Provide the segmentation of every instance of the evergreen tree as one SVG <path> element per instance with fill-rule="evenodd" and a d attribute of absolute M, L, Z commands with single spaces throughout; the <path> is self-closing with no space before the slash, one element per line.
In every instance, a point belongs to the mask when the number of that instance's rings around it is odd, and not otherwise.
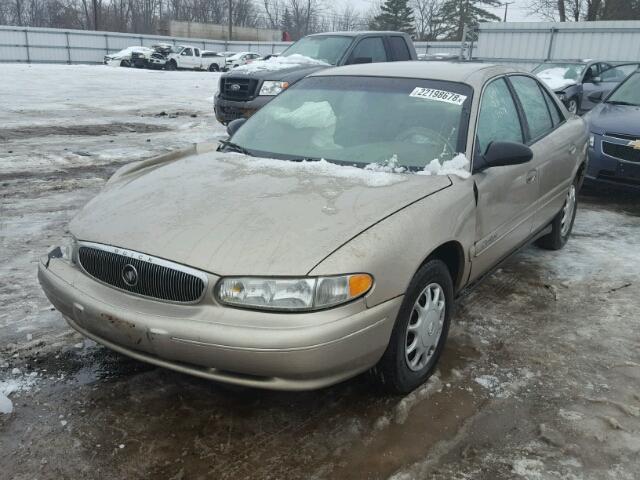
<path fill-rule="evenodd" d="M 282 23 L 281 27 L 282 31 L 287 32 L 291 35 L 293 35 L 294 34 L 293 29 L 293 21 L 292 17 L 288 8 L 285 8 L 282 19 Z"/>
<path fill-rule="evenodd" d="M 380 7 L 380 13 L 373 18 L 369 28 L 376 30 L 384 30 L 399 31 L 411 34 L 414 34 L 414 17 L 412 8 L 408 4 L 409 0 L 386 0 L 384 4 Z"/>
<path fill-rule="evenodd" d="M 484 9 L 483 7 L 490 6 L 502 6 L 501 0 L 445 0 L 441 12 L 443 22 L 446 26 L 446 30 L 447 38 L 451 40 L 462 40 L 464 29 L 465 26 L 470 27 L 476 26 L 481 22 L 501 21 L 499 17 Z"/>

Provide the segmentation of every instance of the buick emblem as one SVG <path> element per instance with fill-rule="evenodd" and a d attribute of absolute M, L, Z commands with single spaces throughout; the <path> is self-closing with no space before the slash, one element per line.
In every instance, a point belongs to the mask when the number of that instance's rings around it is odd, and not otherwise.
<path fill-rule="evenodd" d="M 240 90 L 241 88 L 242 87 L 238 84 L 233 84 L 230 86 L 230 90 L 236 92 Z"/>
<path fill-rule="evenodd" d="M 135 267 L 130 264 L 128 264 L 123 267 L 121 276 L 125 284 L 129 286 L 129 287 L 133 287 L 137 285 L 138 281 L 138 273 Z"/>
<path fill-rule="evenodd" d="M 630 141 L 627 145 L 627 146 L 631 147 L 636 150 L 640 150 L 640 139 L 634 141 Z"/>

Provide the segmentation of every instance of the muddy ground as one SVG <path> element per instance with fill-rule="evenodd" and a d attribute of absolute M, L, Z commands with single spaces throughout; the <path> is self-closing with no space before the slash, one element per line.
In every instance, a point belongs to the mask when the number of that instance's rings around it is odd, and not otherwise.
<path fill-rule="evenodd" d="M 0 386 L 10 390 L 14 413 L 0 416 L 0 479 L 110 478 L 225 479 L 498 479 L 634 480 L 640 477 L 640 248 L 640 195 L 591 190 L 582 195 L 573 238 L 562 252 L 546 252 L 531 246 L 514 256 L 481 285 L 459 301 L 449 342 L 436 375 L 421 389 L 405 397 L 383 396 L 364 375 L 328 389 L 300 394 L 234 388 L 152 367 L 115 354 L 73 333 L 43 297 L 35 279 L 37 257 L 64 235 L 67 220 L 99 190 L 111 173 L 130 157 L 126 155 L 101 156 L 95 151 L 109 139 L 66 130 L 62 136 L 0 141 L 0 160 L 11 150 L 11 169 L 0 169 Z M 162 122 L 163 131 L 130 132 L 116 128 L 107 135 L 120 146 L 144 146 L 151 137 L 161 150 L 177 146 L 176 131 L 189 131 L 190 115 Z M 204 107 L 195 113 L 204 124 L 209 123 L 213 139 L 222 133 Z M 146 123 L 145 116 L 136 110 L 125 123 Z M 67 163 L 46 156 L 57 150 Z M 36 165 L 29 163 L 29 155 L 41 155 Z M 89 155 L 64 154 L 64 148 Z"/>

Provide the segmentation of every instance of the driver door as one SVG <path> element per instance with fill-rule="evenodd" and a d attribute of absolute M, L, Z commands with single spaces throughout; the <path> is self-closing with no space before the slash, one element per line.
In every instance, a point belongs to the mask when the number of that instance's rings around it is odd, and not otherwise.
<path fill-rule="evenodd" d="M 478 278 L 528 239 L 532 231 L 535 206 L 539 191 L 538 182 L 538 173 L 532 162 L 524 164 L 490 168 L 473 174 L 474 181 L 477 192 L 476 223 L 475 238 L 471 256 L 472 260 L 471 280 Z M 476 133 L 475 158 L 485 152 L 490 143 L 497 141 L 506 141 L 525 143 L 525 134 L 515 100 L 504 76 L 488 83 L 482 96 Z"/>

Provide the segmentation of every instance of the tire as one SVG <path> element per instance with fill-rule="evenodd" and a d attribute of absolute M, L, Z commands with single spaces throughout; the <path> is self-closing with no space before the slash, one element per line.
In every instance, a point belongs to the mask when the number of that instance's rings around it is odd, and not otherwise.
<path fill-rule="evenodd" d="M 171 61 L 166 64 L 166 69 L 170 71 L 174 71 L 177 70 L 177 66 L 175 62 L 176 61 Z"/>
<path fill-rule="evenodd" d="M 573 114 L 577 116 L 579 108 L 578 101 L 578 100 L 575 96 L 567 101 L 566 106 L 568 111 Z"/>
<path fill-rule="evenodd" d="M 131 67 L 131 64 L 129 60 L 123 59 L 120 64 L 121 67 L 127 67 L 127 68 Z"/>
<path fill-rule="evenodd" d="M 556 216 L 551 224 L 552 228 L 551 232 L 537 240 L 536 244 L 541 248 L 549 250 L 559 250 L 563 248 L 567 242 L 571 234 L 575 220 L 578 205 L 577 196 L 581 180 L 577 177 L 570 187 L 566 197 L 565 202 L 561 210 Z"/>
<path fill-rule="evenodd" d="M 448 334 L 453 307 L 453 281 L 449 270 L 445 263 L 438 259 L 432 259 L 422 266 L 414 276 L 407 290 L 396 320 L 388 346 L 380 361 L 371 371 L 373 377 L 386 391 L 396 394 L 407 394 L 425 382 L 431 375 L 442 353 Z M 418 306 L 425 309 L 420 314 Z M 438 298 L 435 294 L 439 291 Z"/>
<path fill-rule="evenodd" d="M 209 66 L 209 72 L 218 72 L 219 70 L 219 66 L 217 64 L 213 63 Z"/>

